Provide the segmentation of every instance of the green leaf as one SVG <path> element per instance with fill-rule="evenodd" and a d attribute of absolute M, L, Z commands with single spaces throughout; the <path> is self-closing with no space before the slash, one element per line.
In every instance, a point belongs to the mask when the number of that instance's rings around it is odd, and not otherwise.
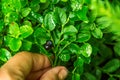
<path fill-rule="evenodd" d="M 59 22 L 63 25 L 67 24 L 66 23 L 67 17 L 64 9 L 63 9 L 56 7 L 54 13 L 54 14 L 56 18 L 56 22 L 59 23 Z"/>
<path fill-rule="evenodd" d="M 30 51 L 30 50 L 32 46 L 32 42 L 26 40 L 22 41 L 22 43 L 21 50 L 24 51 Z"/>
<path fill-rule="evenodd" d="M 27 25 L 24 25 L 20 27 L 20 34 L 21 32 L 20 36 L 21 38 L 25 38 L 29 36 L 33 33 L 33 31 L 32 27 Z"/>
<path fill-rule="evenodd" d="M 91 35 L 89 31 L 84 31 L 86 30 L 82 31 L 78 34 L 78 37 L 77 42 L 82 43 L 83 42 L 87 42 L 91 37 Z"/>
<path fill-rule="evenodd" d="M 39 23 L 43 23 L 43 16 L 40 15 L 40 14 L 33 11 L 30 12 L 32 13 L 30 13 L 32 17 L 38 21 Z"/>
<path fill-rule="evenodd" d="M 41 3 L 46 3 L 48 1 L 46 0 L 40 0 Z"/>
<path fill-rule="evenodd" d="M 109 77 L 108 80 L 117 80 L 113 77 Z"/>
<path fill-rule="evenodd" d="M 21 0 L 21 7 L 25 7 L 28 3 L 28 0 Z"/>
<path fill-rule="evenodd" d="M 72 80 L 82 80 L 80 78 L 80 74 L 74 73 L 72 76 Z"/>
<path fill-rule="evenodd" d="M 12 0 L 2 0 L 2 11 L 5 15 L 13 10 Z"/>
<path fill-rule="evenodd" d="M 56 25 L 55 22 L 53 13 L 48 13 L 47 15 L 46 13 L 44 20 L 44 24 L 45 28 L 51 31 L 54 30 Z"/>
<path fill-rule="evenodd" d="M 74 63 L 74 67 L 79 67 L 79 66 L 83 67 L 84 61 L 81 57 L 78 57 L 76 61 Z"/>
<path fill-rule="evenodd" d="M 120 42 L 119 42 L 115 44 L 114 49 L 115 53 L 119 56 L 120 56 Z"/>
<path fill-rule="evenodd" d="M 64 50 L 59 56 L 59 58 L 63 61 L 69 61 L 70 59 L 70 52 L 68 50 Z"/>
<path fill-rule="evenodd" d="M 83 43 L 85 44 L 81 46 L 80 51 L 81 54 L 86 57 L 90 57 L 92 53 L 92 46 L 88 43 Z"/>
<path fill-rule="evenodd" d="M 10 42 L 12 38 L 12 36 L 11 38 L 8 34 L 8 36 L 4 36 L 4 42 L 5 46 L 7 46 L 8 47 Z"/>
<path fill-rule="evenodd" d="M 68 25 L 70 26 L 65 26 L 64 30 L 63 28 L 63 33 L 66 34 L 70 34 L 77 33 L 78 32 L 76 28 L 72 25 Z"/>
<path fill-rule="evenodd" d="M 73 11 L 76 11 L 81 9 L 84 2 L 84 0 L 70 0 L 71 4 L 71 7 Z"/>
<path fill-rule="evenodd" d="M 87 6 L 83 6 L 82 9 L 82 10 L 77 11 L 76 14 L 80 20 L 85 21 L 83 22 L 88 23 L 87 13 L 88 11 L 88 7 Z"/>
<path fill-rule="evenodd" d="M 12 22 L 9 26 L 9 33 L 11 36 L 16 38 L 19 37 L 20 33 L 19 27 L 17 23 L 16 22 Z"/>
<path fill-rule="evenodd" d="M 60 0 L 63 2 L 67 2 L 69 0 Z"/>
<path fill-rule="evenodd" d="M 23 8 L 22 11 L 22 16 L 24 17 L 28 16 L 31 10 L 31 8 L 27 7 L 25 8 Z"/>
<path fill-rule="evenodd" d="M 92 74 L 87 72 L 84 74 L 86 78 L 86 80 L 97 80 L 97 78 Z"/>
<path fill-rule="evenodd" d="M 96 20 L 96 22 L 98 26 L 100 29 L 104 29 L 110 26 L 112 22 L 111 21 L 108 17 L 104 16 L 106 17 L 101 17 Z"/>
<path fill-rule="evenodd" d="M 103 33 L 100 28 L 96 28 L 96 29 L 92 31 L 92 35 L 96 38 L 99 39 L 103 37 Z"/>
<path fill-rule="evenodd" d="M 22 44 L 21 40 L 17 38 L 12 38 L 9 43 L 9 47 L 12 51 L 16 51 L 15 52 L 19 50 Z"/>
<path fill-rule="evenodd" d="M 47 40 L 50 40 L 50 35 L 44 28 L 41 27 L 37 28 L 34 32 L 34 36 L 38 43 L 42 45 L 46 43 Z M 43 36 L 43 34 L 44 34 L 44 35 Z"/>
<path fill-rule="evenodd" d="M 79 53 L 80 48 L 77 44 L 71 43 L 68 47 L 70 51 L 74 54 L 74 53 L 77 54 Z"/>
<path fill-rule="evenodd" d="M 106 72 L 111 73 L 115 71 L 120 68 L 120 63 L 119 59 L 113 59 L 108 62 L 103 66 L 103 70 Z"/>
<path fill-rule="evenodd" d="M 5 62 L 11 58 L 11 54 L 7 49 L 3 48 L 1 48 L 0 51 L 0 60 L 4 61 Z"/>
<path fill-rule="evenodd" d="M 56 4 L 61 0 L 51 0 L 52 2 L 52 4 Z"/>
<path fill-rule="evenodd" d="M 15 11 L 20 11 L 21 7 L 21 0 L 11 0 L 14 2 L 11 4 L 15 6 L 13 7 L 17 10 Z"/>
<path fill-rule="evenodd" d="M 29 21 L 27 20 L 23 22 L 23 26 L 24 25 L 32 26 L 32 23 Z"/>

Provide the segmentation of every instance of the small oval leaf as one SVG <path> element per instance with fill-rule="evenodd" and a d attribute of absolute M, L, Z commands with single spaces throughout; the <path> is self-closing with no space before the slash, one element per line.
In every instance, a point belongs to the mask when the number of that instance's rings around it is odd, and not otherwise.
<path fill-rule="evenodd" d="M 81 46 L 80 51 L 81 54 L 86 57 L 90 57 L 92 53 L 92 47 L 89 43 L 85 43 L 85 44 Z"/>
<path fill-rule="evenodd" d="M 120 63 L 119 59 L 113 59 L 111 60 L 105 64 L 105 66 L 103 68 L 104 71 L 110 73 L 115 71 L 120 68 Z"/>
<path fill-rule="evenodd" d="M 10 40 L 9 47 L 12 51 L 18 51 L 20 48 L 22 44 L 21 40 L 17 38 L 13 38 Z"/>
<path fill-rule="evenodd" d="M 0 50 L 0 60 L 4 61 L 5 62 L 9 59 L 11 58 L 11 54 L 7 49 L 3 48 L 2 48 Z"/>

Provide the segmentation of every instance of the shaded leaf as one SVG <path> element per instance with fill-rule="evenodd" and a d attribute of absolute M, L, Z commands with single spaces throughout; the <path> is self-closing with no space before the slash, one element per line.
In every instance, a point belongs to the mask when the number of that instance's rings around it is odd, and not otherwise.
<path fill-rule="evenodd" d="M 120 68 L 120 63 L 119 59 L 113 59 L 111 60 L 104 65 L 103 70 L 106 72 L 110 73 L 115 71 Z"/>
<path fill-rule="evenodd" d="M 88 41 L 90 39 L 91 35 L 89 31 L 83 31 L 78 34 L 77 42 L 81 43 L 84 42 Z"/>
<path fill-rule="evenodd" d="M 98 39 L 103 37 L 103 31 L 102 33 L 101 29 L 97 28 L 96 29 L 92 31 L 92 35 L 96 38 L 98 38 Z"/>
<path fill-rule="evenodd" d="M 32 42 L 25 40 L 23 42 L 22 40 L 22 45 L 20 49 L 23 51 L 29 51 L 30 50 L 32 46 Z"/>
<path fill-rule="evenodd" d="M 59 58 L 63 61 L 69 61 L 70 59 L 70 52 L 68 50 L 64 50 L 59 56 Z"/>
<path fill-rule="evenodd" d="M 78 32 L 76 28 L 72 25 L 68 25 L 70 26 L 66 26 L 63 30 L 63 33 L 66 34 L 70 34 L 77 33 Z"/>
<path fill-rule="evenodd" d="M 120 56 L 120 42 L 119 42 L 115 44 L 114 49 L 115 53 L 119 56 Z"/>
<path fill-rule="evenodd" d="M 86 78 L 86 80 L 97 80 L 97 78 L 92 74 L 87 72 L 87 73 L 84 74 L 84 75 Z"/>

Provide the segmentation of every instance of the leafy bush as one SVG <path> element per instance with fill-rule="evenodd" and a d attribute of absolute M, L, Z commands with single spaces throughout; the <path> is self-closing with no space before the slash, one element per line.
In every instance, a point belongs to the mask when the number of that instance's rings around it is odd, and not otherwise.
<path fill-rule="evenodd" d="M 116 80 L 120 78 L 120 42 L 120 15 L 119 17 L 120 11 L 120 2 L 117 0 L 62 0 L 2 0 L 0 3 L 0 64 L 1 66 L 10 58 L 18 52 L 23 51 L 28 51 L 35 52 L 47 55 L 51 62 L 53 67 L 58 65 L 62 65 L 67 67 L 69 71 L 69 74 L 67 79 L 66 80 L 97 80 Z"/>

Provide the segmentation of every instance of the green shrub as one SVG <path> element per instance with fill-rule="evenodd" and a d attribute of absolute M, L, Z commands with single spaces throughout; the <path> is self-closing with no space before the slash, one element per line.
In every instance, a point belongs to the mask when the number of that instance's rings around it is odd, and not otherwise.
<path fill-rule="evenodd" d="M 120 42 L 120 6 L 120 1 L 116 0 L 61 0 L 4 0 L 0 1 L 0 64 L 1 66 L 14 55 L 18 52 L 23 51 L 28 51 L 35 52 L 47 55 L 50 60 L 53 67 L 58 65 L 62 65 L 66 67 L 69 71 L 69 74 L 66 80 L 81 80 L 116 80 L 120 78 Z"/>

